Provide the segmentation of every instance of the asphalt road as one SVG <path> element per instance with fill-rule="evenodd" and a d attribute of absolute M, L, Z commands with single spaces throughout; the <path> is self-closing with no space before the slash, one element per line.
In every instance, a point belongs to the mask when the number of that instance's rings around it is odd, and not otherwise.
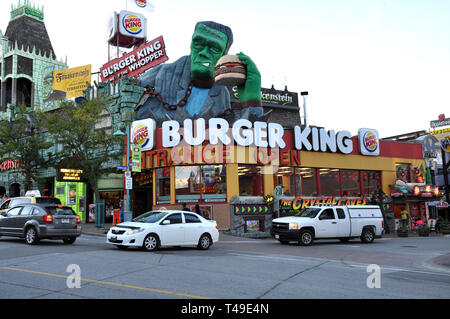
<path fill-rule="evenodd" d="M 450 237 L 433 237 L 385 238 L 376 240 L 373 244 L 362 244 L 358 239 L 345 244 L 335 241 L 318 241 L 312 247 L 301 247 L 295 244 L 283 245 L 273 240 L 231 240 L 218 242 L 207 251 L 200 251 L 193 248 L 169 248 L 153 253 L 136 250 L 123 251 L 105 243 L 105 237 L 83 235 L 72 245 L 65 245 L 60 241 L 43 241 L 37 246 L 28 246 L 22 240 L 4 237 L 0 238 L 0 299 L 213 299 L 321 299 L 428 298 L 438 299 L 448 298 L 450 291 L 450 268 L 445 266 L 450 257 Z"/>

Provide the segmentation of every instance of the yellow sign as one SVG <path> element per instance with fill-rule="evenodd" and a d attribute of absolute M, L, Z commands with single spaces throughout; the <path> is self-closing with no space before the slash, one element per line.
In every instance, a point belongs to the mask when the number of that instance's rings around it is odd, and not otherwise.
<path fill-rule="evenodd" d="M 80 181 L 81 179 L 81 175 L 82 175 L 84 171 L 83 170 L 73 169 L 60 169 L 61 177 L 62 181 Z"/>
<path fill-rule="evenodd" d="M 52 89 L 55 91 L 62 91 L 66 93 L 66 98 L 68 99 L 82 96 L 84 91 L 87 89 L 87 83 L 91 83 L 91 65 L 88 65 L 79 67 L 65 70 L 53 71 L 53 84 Z"/>
<path fill-rule="evenodd" d="M 441 146 L 444 151 L 449 152 L 450 152 L 450 135 L 447 136 L 443 139 L 441 141 Z"/>
<path fill-rule="evenodd" d="M 445 133 L 450 132 L 450 128 L 446 128 L 444 129 L 436 130 L 429 132 L 433 135 L 436 135 Z"/>

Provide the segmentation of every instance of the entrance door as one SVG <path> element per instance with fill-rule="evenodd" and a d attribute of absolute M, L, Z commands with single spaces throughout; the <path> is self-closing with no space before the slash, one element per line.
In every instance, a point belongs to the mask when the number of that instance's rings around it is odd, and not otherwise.
<path fill-rule="evenodd" d="M 153 194 L 152 189 L 143 189 L 141 190 L 135 190 L 134 192 L 134 196 L 133 205 L 134 203 L 133 211 L 136 217 L 142 214 L 152 210 L 152 204 Z"/>

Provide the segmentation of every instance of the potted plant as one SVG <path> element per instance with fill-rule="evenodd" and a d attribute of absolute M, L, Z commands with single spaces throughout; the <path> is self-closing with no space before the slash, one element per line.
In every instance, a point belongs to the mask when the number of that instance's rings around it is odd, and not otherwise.
<path fill-rule="evenodd" d="M 429 236 L 430 232 L 430 229 L 428 225 L 427 224 L 423 224 L 422 226 L 418 228 L 418 235 L 424 237 Z"/>

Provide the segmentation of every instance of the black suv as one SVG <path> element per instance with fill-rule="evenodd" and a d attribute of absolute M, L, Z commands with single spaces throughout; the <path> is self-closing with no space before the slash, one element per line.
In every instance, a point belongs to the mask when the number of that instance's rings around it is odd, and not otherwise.
<path fill-rule="evenodd" d="M 70 207 L 66 206 L 50 204 L 22 204 L 15 207 L 11 208 L 6 212 L 1 213 L 0 220 L 0 236 L 10 236 L 24 238 L 29 245 L 34 245 L 38 243 L 40 239 L 59 239 L 68 244 L 72 244 L 81 233 L 81 219 Z"/>

